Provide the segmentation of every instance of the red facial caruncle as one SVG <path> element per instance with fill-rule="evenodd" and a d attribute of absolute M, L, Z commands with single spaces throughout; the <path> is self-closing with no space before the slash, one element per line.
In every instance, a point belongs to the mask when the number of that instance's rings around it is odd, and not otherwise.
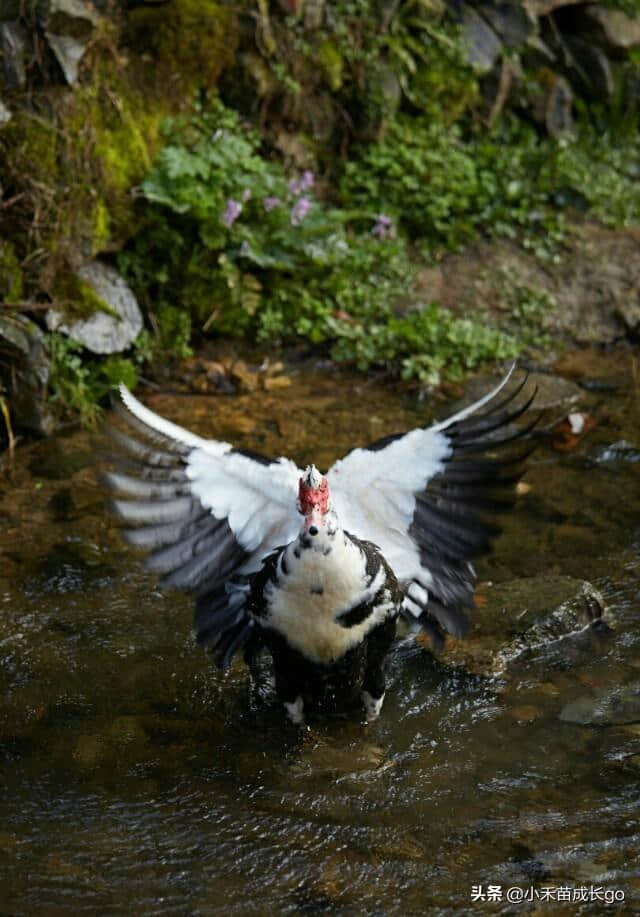
<path fill-rule="evenodd" d="M 308 530 L 312 526 L 322 522 L 323 518 L 329 510 L 330 501 L 328 481 L 325 477 L 320 475 L 315 466 L 309 466 L 299 482 L 299 496 L 298 503 L 300 512 L 305 516 L 305 529 Z"/>

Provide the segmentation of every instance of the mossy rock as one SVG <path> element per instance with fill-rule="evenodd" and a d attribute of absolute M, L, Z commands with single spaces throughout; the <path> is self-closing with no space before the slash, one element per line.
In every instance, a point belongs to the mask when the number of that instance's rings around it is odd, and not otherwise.
<path fill-rule="evenodd" d="M 60 296 L 56 304 L 57 308 L 49 310 L 46 317 L 48 327 L 52 330 L 59 330 L 68 335 L 93 353 L 104 354 L 118 353 L 129 348 L 142 329 L 143 322 L 141 313 L 135 296 L 116 270 L 100 261 L 94 261 L 82 266 L 77 273 L 66 273 L 58 279 Z"/>
<path fill-rule="evenodd" d="M 132 188 L 142 180 L 160 143 L 160 125 L 170 112 L 167 101 L 146 93 L 122 62 L 98 57 L 73 93 L 59 87 L 34 95 L 31 110 L 19 109 L 0 134 L 0 156 L 6 165 L 3 181 L 5 195 L 21 194 L 24 202 L 12 224 L 12 212 L 5 216 L 4 235 L 12 235 L 19 260 L 27 255 L 34 243 L 49 254 L 49 258 L 36 260 L 27 286 L 54 295 L 57 274 L 69 263 L 75 264 L 103 252 L 116 251 L 136 231 L 138 220 Z"/>
<path fill-rule="evenodd" d="M 62 310 L 68 320 L 86 319 L 98 312 L 104 312 L 116 318 L 118 314 L 110 307 L 104 298 L 100 296 L 92 286 L 77 274 L 71 271 L 61 271 L 57 276 L 53 292 L 57 306 Z"/>
<path fill-rule="evenodd" d="M 15 303 L 21 301 L 23 290 L 23 278 L 22 269 L 13 245 L 6 241 L 0 241 L 0 300 L 9 303 Z"/>
<path fill-rule="evenodd" d="M 131 11 L 128 18 L 127 40 L 137 53 L 152 54 L 157 72 L 161 75 L 166 93 L 184 97 L 191 90 L 215 87 L 223 68 L 232 62 L 237 44 L 236 5 L 230 2 L 218 2 L 214 0 L 173 0 L 173 2 L 156 7 L 140 7 Z"/>

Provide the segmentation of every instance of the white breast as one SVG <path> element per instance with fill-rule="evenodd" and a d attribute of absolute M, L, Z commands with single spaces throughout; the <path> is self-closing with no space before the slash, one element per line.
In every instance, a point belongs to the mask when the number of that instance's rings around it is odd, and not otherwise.
<path fill-rule="evenodd" d="M 384 585 L 386 574 L 382 566 L 369 586 L 366 571 L 366 559 L 362 551 L 339 530 L 332 541 L 332 548 L 329 554 L 311 547 L 303 551 L 295 542 L 286 549 L 278 571 L 278 585 L 270 583 L 265 591 L 267 618 L 262 624 L 281 633 L 293 647 L 315 662 L 324 663 L 335 661 L 363 639 L 369 631 L 384 620 L 393 609 L 390 591 L 384 590 L 383 599 L 368 618 L 360 623 L 348 628 L 336 622 L 336 617 L 364 601 L 369 601 Z"/>

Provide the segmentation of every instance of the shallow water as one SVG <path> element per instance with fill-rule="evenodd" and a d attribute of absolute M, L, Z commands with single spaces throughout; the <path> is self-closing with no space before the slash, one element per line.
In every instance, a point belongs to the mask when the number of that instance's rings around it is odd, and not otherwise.
<path fill-rule="evenodd" d="M 568 576 L 594 583 L 605 597 L 611 633 L 583 634 L 537 646 L 496 674 L 473 665 L 460 665 L 453 650 L 436 660 L 411 635 L 397 643 L 392 659 L 391 683 L 380 721 L 369 727 L 347 718 L 317 723 L 305 734 L 288 725 L 274 704 L 251 697 L 241 663 L 224 678 L 192 643 L 190 597 L 160 591 L 116 533 L 91 470 L 96 445 L 81 432 L 19 449 L 0 478 L 0 912 L 14 914 L 118 913 L 171 914 L 285 913 L 454 914 L 473 909 L 512 914 L 534 906 L 507 903 L 508 888 L 538 896 L 539 913 L 555 912 L 570 888 L 572 913 L 595 913 L 605 908 L 605 895 L 625 894 L 606 911 L 629 914 L 640 907 L 640 703 L 633 691 L 640 680 L 640 392 L 629 353 L 598 362 L 595 375 L 613 383 L 584 394 L 580 404 L 598 423 L 571 454 L 540 445 L 525 478 L 531 487 L 509 518 L 493 555 L 478 565 L 481 596 L 517 578 L 522 596 L 539 587 L 540 576 Z M 317 371 L 294 374 L 292 388 L 232 397 L 148 397 L 149 406 L 196 430 L 247 447 L 325 466 L 352 446 L 432 419 L 446 410 L 390 387 Z M 559 718 L 569 704 L 620 688 L 631 694 L 630 713 L 588 726 Z M 471 900 L 492 888 L 493 903 Z"/>

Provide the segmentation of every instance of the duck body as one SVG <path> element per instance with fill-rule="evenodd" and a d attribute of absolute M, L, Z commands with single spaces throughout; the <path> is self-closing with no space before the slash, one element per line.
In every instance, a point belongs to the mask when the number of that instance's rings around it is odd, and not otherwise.
<path fill-rule="evenodd" d="M 272 655 L 277 692 L 294 722 L 308 709 L 325 710 L 346 708 L 362 702 L 368 718 L 375 718 L 381 708 L 385 690 L 385 660 L 395 635 L 402 594 L 394 574 L 374 544 L 360 540 L 337 527 L 330 527 L 328 535 L 320 529 L 315 538 L 305 534 L 268 557 L 258 575 L 253 579 L 247 607 L 259 628 L 258 646 L 264 645 Z"/>

